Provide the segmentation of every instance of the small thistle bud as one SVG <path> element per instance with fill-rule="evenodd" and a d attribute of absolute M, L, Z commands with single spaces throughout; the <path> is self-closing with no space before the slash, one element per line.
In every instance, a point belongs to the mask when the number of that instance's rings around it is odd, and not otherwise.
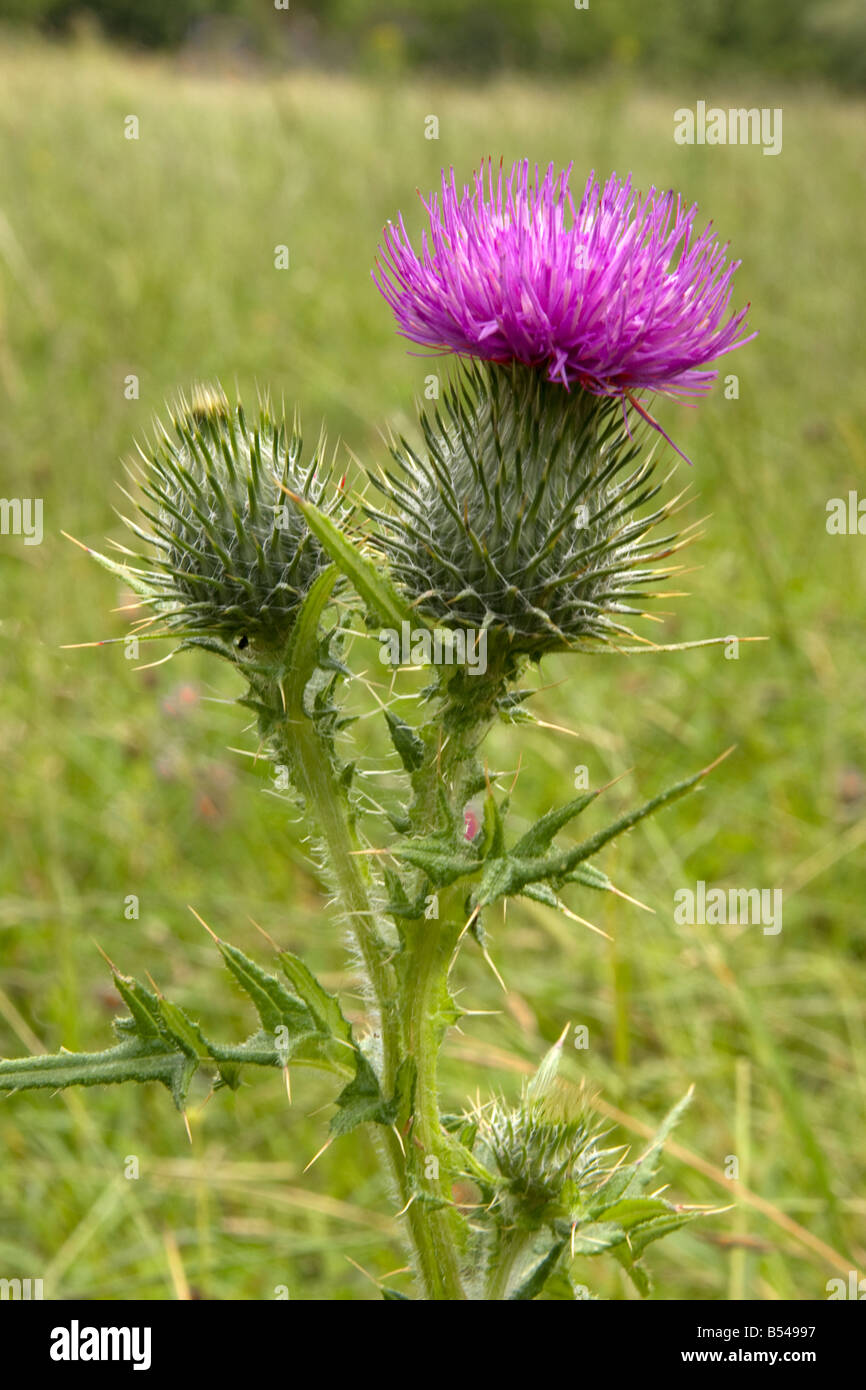
<path fill-rule="evenodd" d="M 130 571 L 167 628 L 217 638 L 241 650 L 251 644 L 265 652 L 284 646 L 302 600 L 328 559 L 287 494 L 291 492 L 309 498 L 330 512 L 343 505 L 338 493 L 323 497 L 330 473 L 322 466 L 323 438 L 309 461 L 302 463 L 302 441 L 296 421 L 290 430 L 284 416 L 275 417 L 267 400 L 262 400 L 256 421 L 249 425 L 240 402 L 232 409 L 220 388 L 199 385 L 188 399 L 180 397 L 171 412 L 169 429 L 158 421 L 154 442 L 138 450 L 143 464 L 133 474 L 145 498 L 138 508 L 149 529 L 124 517 L 136 537 L 148 546 L 149 554 L 140 558 L 149 568 Z"/>
<path fill-rule="evenodd" d="M 493 1175 L 490 1192 L 485 1194 L 497 1224 L 534 1229 L 568 1217 L 578 1194 L 592 1189 L 601 1181 L 611 1165 L 611 1151 L 599 1148 L 605 1133 L 600 1131 L 583 1099 L 576 1107 L 565 1090 L 536 1097 L 525 1087 L 519 1106 L 511 1108 L 500 1097 L 473 1111 L 469 1117 L 475 1130 L 474 1153 Z"/>

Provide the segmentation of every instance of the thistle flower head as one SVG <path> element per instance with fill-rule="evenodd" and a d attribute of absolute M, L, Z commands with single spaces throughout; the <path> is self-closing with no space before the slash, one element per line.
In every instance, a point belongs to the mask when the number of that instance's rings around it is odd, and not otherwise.
<path fill-rule="evenodd" d="M 418 255 L 412 247 L 402 217 L 386 227 L 376 283 L 393 308 L 401 334 L 422 346 L 500 363 L 517 362 L 537 368 L 547 379 L 603 396 L 626 397 L 642 389 L 672 395 L 705 394 L 717 374 L 706 365 L 746 341 L 746 308 L 729 314 L 733 276 L 739 262 L 726 263 L 726 246 L 720 246 L 710 227 L 696 233 L 697 206 L 686 207 L 679 195 L 650 188 L 646 196 L 633 191 L 631 180 L 611 176 L 602 188 L 591 173 L 577 209 L 570 189 L 571 166 L 558 174 L 551 164 L 543 178 L 522 159 L 506 175 L 489 162 L 475 173 L 473 186 L 459 191 L 453 171 L 442 174 L 441 193 L 422 200 L 429 220 Z"/>
<path fill-rule="evenodd" d="M 425 448 L 419 453 L 403 439 L 393 447 L 397 470 L 373 479 L 392 504 L 389 512 L 367 508 L 378 524 L 378 540 L 397 584 L 424 616 L 446 626 L 486 631 L 501 650 L 535 659 L 550 651 L 572 649 L 586 640 L 609 641 L 630 632 L 626 620 L 642 611 L 633 601 L 667 572 L 654 563 L 670 553 L 674 535 L 653 539 L 648 533 L 669 514 L 671 504 L 646 508 L 660 488 L 653 480 L 653 457 L 640 459 L 640 442 L 628 436 L 618 404 L 580 391 L 568 393 L 525 366 L 465 365 L 443 396 L 442 408 L 420 416 Z"/>
<path fill-rule="evenodd" d="M 329 473 L 322 463 L 323 442 L 305 463 L 297 421 L 292 428 L 263 401 L 256 421 L 248 423 L 241 403 L 232 409 L 221 390 L 198 387 L 190 400 L 180 397 L 171 411 L 170 429 L 158 422 L 154 442 L 139 450 L 141 463 L 133 475 L 145 499 L 138 507 L 145 525 L 123 518 L 148 553 L 138 558 L 145 568 L 129 569 L 137 587 L 168 629 L 212 636 L 244 648 L 250 641 L 265 649 L 284 644 L 305 594 L 328 560 L 286 492 L 310 498 L 330 510 L 343 507 L 339 492 L 323 497 Z"/>

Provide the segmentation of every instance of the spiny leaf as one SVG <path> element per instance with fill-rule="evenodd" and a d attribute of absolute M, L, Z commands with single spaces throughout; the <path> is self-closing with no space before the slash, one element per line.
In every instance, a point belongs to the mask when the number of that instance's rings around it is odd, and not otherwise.
<path fill-rule="evenodd" d="M 356 1051 L 357 1070 L 354 1079 L 345 1087 L 336 1100 L 338 1111 L 331 1121 L 331 1133 L 343 1136 L 362 1123 L 375 1123 L 391 1127 L 397 1124 L 405 1125 L 412 1111 L 416 1079 L 416 1066 L 414 1058 L 405 1057 L 397 1071 L 394 1094 L 389 1099 L 384 1096 L 373 1068 L 362 1052 Z"/>
<path fill-rule="evenodd" d="M 297 997 L 289 993 L 277 978 L 266 972 L 237 948 L 221 940 L 218 944 L 221 953 L 232 974 L 253 1002 L 266 1032 L 274 1034 L 278 1028 L 287 1027 L 293 1032 L 301 1034 L 316 1031 L 314 1019 L 309 1010 Z"/>
<path fill-rule="evenodd" d="M 284 655 L 283 664 L 286 673 L 283 686 L 288 719 L 298 720 L 305 717 L 304 692 L 320 658 L 319 627 L 322 614 L 329 600 L 338 576 L 337 568 L 331 564 L 316 578 L 298 611 Z"/>
<path fill-rule="evenodd" d="M 555 1244 L 545 1256 L 540 1260 L 519 1285 L 508 1297 L 508 1301 L 528 1301 L 534 1299 L 543 1289 L 549 1278 L 556 1268 L 561 1254 L 567 1243 L 565 1239 Z"/>
<path fill-rule="evenodd" d="M 385 716 L 394 746 L 406 771 L 410 774 L 420 768 L 424 760 L 425 748 L 423 741 L 411 726 L 406 723 L 391 711 L 386 709 Z"/>
<path fill-rule="evenodd" d="M 649 1275 L 642 1265 L 636 1262 L 627 1244 L 623 1243 L 612 1250 L 612 1255 L 627 1273 L 638 1293 L 644 1298 L 648 1297 L 652 1290 L 652 1285 Z"/>
<path fill-rule="evenodd" d="M 424 625 L 423 621 L 398 593 L 381 568 L 375 564 L 338 528 L 330 518 L 312 503 L 294 493 L 289 493 L 291 500 L 304 518 L 310 530 L 340 569 L 348 578 L 359 595 L 383 622 L 398 628 L 403 621 L 411 621 L 420 626 Z"/>
<path fill-rule="evenodd" d="M 656 811 L 687 794 L 703 779 L 715 764 L 711 765 L 655 797 L 573 848 L 546 854 L 542 852 L 560 828 L 581 811 L 598 793 L 587 794 L 548 814 L 519 841 L 502 855 L 486 861 L 474 902 L 479 907 L 489 906 L 502 897 L 523 894 L 547 903 L 552 902 L 543 885 L 553 891 L 572 881 L 598 889 L 610 889 L 610 881 L 598 870 L 585 862 L 602 847 Z"/>
<path fill-rule="evenodd" d="M 512 853 L 516 858 L 532 858 L 544 852 L 550 845 L 556 834 L 596 799 L 600 791 L 585 794 L 546 814 L 513 846 Z"/>
<path fill-rule="evenodd" d="M 581 1227 L 574 1235 L 571 1242 L 571 1248 L 575 1255 L 596 1256 L 626 1240 L 626 1233 L 623 1227 L 614 1222 L 593 1222 Z"/>
<path fill-rule="evenodd" d="M 606 1221 L 613 1221 L 628 1230 L 663 1215 L 668 1215 L 672 1210 L 671 1205 L 663 1200 L 643 1197 L 644 1198 L 630 1198 L 615 1202 L 599 1211 L 594 1203 L 593 1210 Z"/>
<path fill-rule="evenodd" d="M 183 1009 L 133 979 L 113 971 L 115 986 L 131 1013 L 114 1021 L 115 1031 L 122 1040 L 116 1046 L 99 1053 L 71 1053 L 0 1061 L 0 1091 L 117 1083 L 127 1081 L 159 1081 L 169 1089 L 178 1109 L 183 1109 L 189 1085 L 199 1065 L 210 1062 L 216 1066 L 221 1084 L 234 1088 L 239 1084 L 241 1067 L 246 1064 L 280 1067 L 290 1058 L 295 1062 L 353 1076 L 357 1090 L 379 1088 L 374 1073 L 355 1045 L 350 1028 L 337 1003 L 294 958 L 285 953 L 291 978 L 311 1001 L 311 1008 L 236 948 L 221 940 L 218 945 L 229 969 L 256 1006 L 263 1028 L 240 1044 L 223 1044 L 209 1039 Z M 400 1098 L 392 1098 L 392 1110 Z"/>
<path fill-rule="evenodd" d="M 710 768 L 704 768 L 696 774 L 682 781 L 648 801 L 634 811 L 627 813 L 605 829 L 597 833 L 575 848 L 551 857 L 549 873 L 555 879 L 568 874 L 584 860 L 589 858 L 610 841 L 628 830 L 650 815 L 686 795 L 706 776 Z"/>
<path fill-rule="evenodd" d="M 338 1110 L 331 1121 L 330 1128 L 333 1135 L 338 1136 L 346 1134 L 359 1125 L 366 1122 L 391 1123 L 385 1114 L 384 1101 L 378 1079 L 370 1063 L 362 1054 L 357 1053 L 356 1075 L 341 1092 L 336 1099 Z"/>
<path fill-rule="evenodd" d="M 304 1002 L 320 1028 L 335 1038 L 350 1042 L 352 1037 L 351 1026 L 345 1018 L 339 1003 L 335 996 L 327 992 L 304 963 L 298 957 L 287 951 L 280 951 L 279 958 L 282 968 L 298 996 Z"/>
<path fill-rule="evenodd" d="M 638 1259 L 650 1244 L 680 1229 L 706 1213 L 699 1211 L 681 1211 L 671 1210 L 665 1215 L 657 1217 L 638 1226 L 630 1232 L 628 1243 L 634 1258 Z"/>
<path fill-rule="evenodd" d="M 426 840 L 411 840 L 395 851 L 395 858 L 422 870 L 428 877 L 435 888 L 446 887 L 463 877 L 477 872 L 482 866 L 483 861 L 456 849 L 444 849 L 440 842 L 430 837 Z"/>
<path fill-rule="evenodd" d="M 182 1110 L 190 1079 L 196 1068 L 195 1062 L 179 1049 L 171 1051 L 165 1047 L 130 1039 L 102 1052 L 94 1053 L 65 1053 L 0 1061 L 0 1090 L 11 1092 L 40 1088 L 61 1089 L 74 1085 L 86 1086 L 129 1082 L 159 1081 L 169 1089 L 178 1109 Z"/>
<path fill-rule="evenodd" d="M 646 1189 L 657 1170 L 659 1157 L 665 1141 L 679 1121 L 692 1099 L 694 1087 L 690 1087 L 688 1092 L 682 1098 L 670 1111 L 654 1135 L 650 1145 L 633 1166 L 634 1171 L 632 1180 L 625 1190 L 625 1195 L 630 1197 L 639 1195 Z"/>

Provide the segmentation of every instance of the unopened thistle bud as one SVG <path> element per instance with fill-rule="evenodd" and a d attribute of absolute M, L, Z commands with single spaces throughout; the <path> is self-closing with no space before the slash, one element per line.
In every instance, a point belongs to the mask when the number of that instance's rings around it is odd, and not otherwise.
<path fill-rule="evenodd" d="M 641 461 L 639 443 L 628 435 L 619 406 L 581 391 L 567 391 L 526 366 L 466 365 L 444 395 L 441 410 L 420 417 L 426 448 L 419 454 L 403 440 L 393 450 L 399 468 L 376 481 L 391 503 L 389 513 L 371 510 L 379 525 L 379 538 L 396 582 L 428 618 L 450 626 L 486 631 L 515 656 L 570 649 L 585 639 L 606 640 L 629 631 L 624 620 L 642 611 L 633 602 L 643 588 L 665 576 L 655 563 L 669 552 L 675 537 L 648 538 L 649 531 L 668 515 L 668 507 L 638 511 L 657 494 L 652 459 Z"/>
<path fill-rule="evenodd" d="M 249 424 L 240 402 L 233 409 L 220 389 L 199 386 L 188 400 L 182 396 L 171 410 L 170 429 L 158 422 L 153 442 L 139 451 L 141 464 L 133 473 L 144 499 L 138 506 L 144 524 L 124 518 L 137 538 L 148 546 L 147 556 L 137 557 L 146 568 L 129 568 L 138 588 L 168 629 L 214 637 L 239 649 L 276 650 L 284 646 L 302 600 L 328 559 L 288 496 L 289 492 L 311 499 L 328 511 L 343 507 L 339 492 L 326 488 L 330 474 L 322 462 L 323 439 L 305 463 L 297 421 L 292 428 L 263 401 L 255 421 Z"/>
<path fill-rule="evenodd" d="M 519 1106 L 510 1107 L 500 1098 L 477 1108 L 468 1116 L 474 1132 L 474 1154 L 493 1176 L 484 1194 L 497 1223 L 532 1229 L 566 1217 L 580 1193 L 589 1192 L 601 1182 L 611 1166 L 615 1151 L 600 1148 L 606 1133 L 599 1129 L 582 1093 L 575 1104 L 568 1090 L 553 1087 L 547 1095 L 534 1094 L 532 1084 L 524 1088 Z"/>

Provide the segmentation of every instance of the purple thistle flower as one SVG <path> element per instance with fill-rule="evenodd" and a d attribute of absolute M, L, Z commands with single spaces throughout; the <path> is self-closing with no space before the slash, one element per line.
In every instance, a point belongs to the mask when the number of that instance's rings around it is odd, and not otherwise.
<path fill-rule="evenodd" d="M 634 193 L 630 180 L 611 176 L 602 189 L 591 174 L 576 212 L 569 187 L 571 166 L 558 175 L 551 163 L 542 181 L 524 159 L 496 179 L 490 160 L 475 173 L 474 188 L 458 193 L 454 172 L 442 175 L 442 192 L 422 201 L 430 219 L 419 256 L 412 248 L 403 220 L 386 226 L 375 282 L 394 310 L 401 334 L 424 347 L 503 363 L 516 361 L 536 367 L 550 380 L 627 401 L 655 425 L 632 395 L 639 390 L 678 396 L 706 394 L 717 374 L 705 365 L 757 335 L 745 336 L 747 307 L 728 316 L 732 277 L 740 262 L 725 263 L 727 246 L 720 246 L 709 225 L 699 237 L 694 232 L 697 205 L 686 210 L 679 194 Z"/>

